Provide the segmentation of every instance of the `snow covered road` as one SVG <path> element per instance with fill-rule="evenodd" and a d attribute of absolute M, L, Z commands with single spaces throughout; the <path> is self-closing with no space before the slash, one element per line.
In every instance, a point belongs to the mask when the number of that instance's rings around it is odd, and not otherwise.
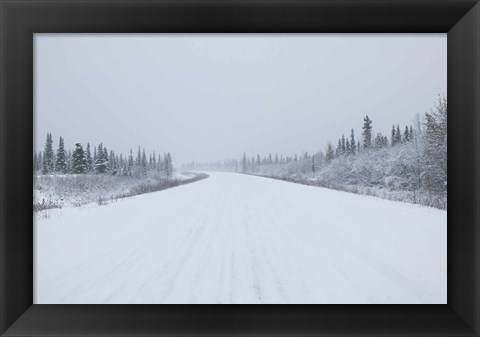
<path fill-rule="evenodd" d="M 128 198 L 108 205 L 52 210 L 49 218 L 38 217 L 35 222 L 35 303 L 446 303 L 447 257 L 447 212 L 434 209 L 248 175 L 213 172 L 208 179 L 162 191 Z"/>

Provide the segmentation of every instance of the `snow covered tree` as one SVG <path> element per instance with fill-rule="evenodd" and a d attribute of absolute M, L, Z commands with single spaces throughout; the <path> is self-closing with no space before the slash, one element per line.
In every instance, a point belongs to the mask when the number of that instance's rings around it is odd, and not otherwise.
<path fill-rule="evenodd" d="M 410 141 L 410 138 L 408 126 L 405 127 L 405 128 L 403 140 L 405 141 L 403 142 L 406 142 Z"/>
<path fill-rule="evenodd" d="M 53 149 L 53 145 L 52 134 L 47 132 L 47 136 L 43 158 L 44 163 L 42 173 L 45 174 L 49 174 L 54 172 L 55 168 L 55 161 Z"/>
<path fill-rule="evenodd" d="M 397 144 L 401 144 L 402 142 L 402 136 L 398 123 L 397 126 L 395 134 L 395 143 Z"/>
<path fill-rule="evenodd" d="M 147 174 L 147 160 L 145 152 L 145 151 L 143 148 L 141 160 L 141 165 L 142 173 L 145 177 Z"/>
<path fill-rule="evenodd" d="M 247 162 L 246 155 L 244 152 L 242 159 L 242 172 L 245 173 L 247 172 Z"/>
<path fill-rule="evenodd" d="M 332 144 L 330 142 L 327 144 L 326 155 L 326 160 L 329 162 L 334 159 L 335 155 Z"/>
<path fill-rule="evenodd" d="M 396 138 L 397 140 L 395 126 L 393 125 L 391 133 L 391 145 L 394 146 L 396 145 Z"/>
<path fill-rule="evenodd" d="M 141 165 L 141 147 L 139 146 L 138 148 L 136 161 L 136 165 L 139 166 Z"/>
<path fill-rule="evenodd" d="M 59 139 L 59 146 L 57 150 L 56 158 L 55 163 L 55 171 L 63 174 L 67 173 L 66 150 L 65 152 L 64 141 L 64 140 L 61 136 Z"/>
<path fill-rule="evenodd" d="M 102 143 L 101 142 L 98 146 L 97 153 L 97 158 L 95 162 L 95 169 L 96 173 L 101 173 L 99 174 L 105 173 L 109 170 L 108 163 L 108 155 L 106 152 L 106 148 L 104 148 Z"/>
<path fill-rule="evenodd" d="M 355 130 L 351 129 L 350 142 L 350 148 L 351 154 L 355 154 L 357 149 L 356 148 L 356 144 L 354 135 L 354 131 Z"/>
<path fill-rule="evenodd" d="M 342 154 L 345 154 L 346 152 L 346 144 L 344 135 L 342 133 L 341 144 Z"/>
<path fill-rule="evenodd" d="M 374 144 L 375 148 L 380 148 L 384 147 L 388 145 L 388 141 L 387 137 L 382 135 L 382 133 L 377 133 L 376 138 L 375 136 Z"/>
<path fill-rule="evenodd" d="M 425 152 L 424 154 L 427 167 L 426 166 L 425 175 L 427 180 L 426 183 L 429 190 L 438 193 L 446 194 L 447 186 L 447 101 L 445 97 L 439 96 L 438 100 L 431 112 L 426 114 L 425 132 L 426 140 Z"/>
<path fill-rule="evenodd" d="M 83 148 L 81 144 L 79 143 L 75 143 L 76 147 L 73 153 L 72 168 L 72 172 L 75 174 L 82 174 L 87 172 L 87 163 Z"/>
<path fill-rule="evenodd" d="M 37 153 L 38 152 L 34 151 L 33 162 L 33 172 L 35 173 L 39 170 L 39 166 Z"/>
<path fill-rule="evenodd" d="M 338 142 L 335 152 L 335 156 L 337 157 L 341 155 L 342 151 L 342 146 L 341 141 L 339 138 Z"/>
<path fill-rule="evenodd" d="M 362 128 L 363 130 L 362 134 L 363 138 L 363 145 L 364 149 L 367 149 L 371 147 L 372 141 L 372 122 L 369 118 L 367 114 L 366 117 L 364 119 L 364 123 Z"/>
<path fill-rule="evenodd" d="M 88 143 L 87 142 L 86 153 L 85 153 L 87 164 L 87 172 L 92 172 L 93 170 L 93 160 L 91 154 L 90 148 L 90 144 Z"/>
<path fill-rule="evenodd" d="M 168 178 L 171 178 L 173 175 L 173 167 L 171 154 L 169 152 L 165 154 L 164 159 L 165 168 L 165 172 Z"/>

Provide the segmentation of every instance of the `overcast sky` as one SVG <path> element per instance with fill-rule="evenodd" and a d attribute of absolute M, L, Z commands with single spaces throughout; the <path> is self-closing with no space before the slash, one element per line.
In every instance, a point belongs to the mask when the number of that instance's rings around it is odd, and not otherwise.
<path fill-rule="evenodd" d="M 335 145 L 342 133 L 349 134 L 352 127 L 360 140 L 362 121 L 366 113 L 373 121 L 374 133 L 381 132 L 390 136 L 391 124 L 411 124 L 416 113 L 428 112 L 439 94 L 447 93 L 447 34 L 271 34 L 265 35 L 243 34 L 150 34 L 110 35 L 88 34 L 36 34 L 35 42 L 35 149 L 43 149 L 47 131 L 52 133 L 56 149 L 59 136 L 64 136 L 67 148 L 72 148 L 75 142 L 95 144 L 102 142 L 107 148 L 124 154 L 140 145 L 148 151 L 171 152 L 176 165 L 189 161 L 213 161 L 240 157 L 245 151 L 249 155 L 276 153 L 287 155 L 324 150 L 329 140 Z"/>

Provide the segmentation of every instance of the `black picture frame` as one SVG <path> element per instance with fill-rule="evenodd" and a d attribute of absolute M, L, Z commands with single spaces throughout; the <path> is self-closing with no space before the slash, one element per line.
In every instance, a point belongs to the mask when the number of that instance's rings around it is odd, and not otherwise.
<path fill-rule="evenodd" d="M 480 4 L 472 0 L 266 0 L 258 1 L 124 0 L 0 0 L 0 53 L 1 57 L 0 94 L 0 258 L 0 336 L 146 336 L 243 335 L 394 336 L 480 336 L 479 265 L 479 241 L 480 81 Z M 448 100 L 449 106 L 448 153 L 448 304 L 440 305 L 208 305 L 33 305 L 32 156 L 33 132 L 33 34 L 42 32 L 89 33 L 140 33 L 161 32 L 208 33 L 327 33 L 432 33 L 437 32 L 448 33 Z"/>

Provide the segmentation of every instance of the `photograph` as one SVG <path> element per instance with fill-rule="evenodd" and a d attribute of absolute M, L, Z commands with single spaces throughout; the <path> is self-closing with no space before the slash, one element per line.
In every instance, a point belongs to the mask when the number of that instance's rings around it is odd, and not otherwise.
<path fill-rule="evenodd" d="M 212 34 L 176 33 L 126 34 L 34 33 L 33 38 L 33 229 L 34 233 L 33 286 L 34 304 L 447 304 L 447 34 L 339 34 Z"/>

